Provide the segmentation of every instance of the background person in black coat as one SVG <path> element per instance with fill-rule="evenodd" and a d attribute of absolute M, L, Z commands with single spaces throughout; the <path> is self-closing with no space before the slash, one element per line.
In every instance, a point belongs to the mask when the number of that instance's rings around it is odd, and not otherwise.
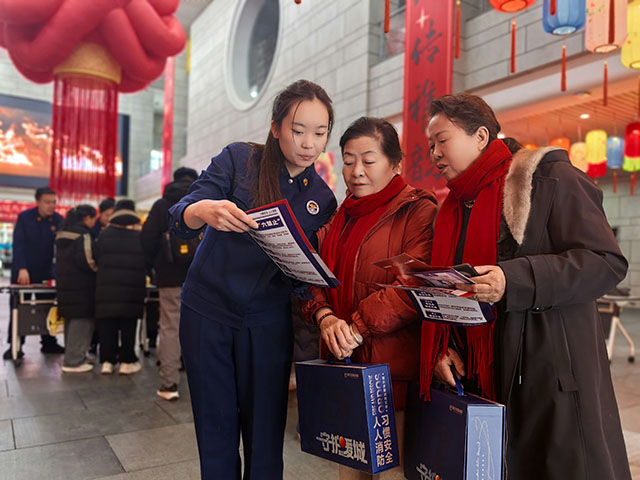
<path fill-rule="evenodd" d="M 91 235 L 93 236 L 94 240 L 98 238 L 99 234 L 105 229 L 109 222 L 110 216 L 114 213 L 115 201 L 112 197 L 108 197 L 100 202 L 99 207 L 99 217 L 94 225 L 91 229 Z"/>
<path fill-rule="evenodd" d="M 56 243 L 57 297 L 59 313 L 65 320 L 65 353 L 62 370 L 68 373 L 79 373 L 91 371 L 94 367 L 85 360 L 94 328 L 96 271 L 97 267 L 93 255 L 94 244 L 90 230 L 97 222 L 97 211 L 90 205 L 80 205 L 69 211 L 61 230 L 56 234 Z"/>
<path fill-rule="evenodd" d="M 190 186 L 197 178 L 197 171 L 183 166 L 174 172 L 174 181 L 166 186 L 163 197 L 154 203 L 142 230 L 142 243 L 148 269 L 153 269 L 155 273 L 155 283 L 158 287 L 160 312 L 158 358 L 160 365 L 161 386 L 157 391 L 158 396 L 167 400 L 179 399 L 178 388 L 180 377 L 181 357 L 179 334 L 181 288 L 194 255 L 198 240 L 186 240 L 178 238 L 174 233 L 169 231 L 168 218 L 168 210 L 186 194 Z"/>
<path fill-rule="evenodd" d="M 106 229 L 101 233 L 97 242 L 96 255 L 98 266 L 96 297 L 96 316 L 98 324 L 100 343 L 100 361 L 102 365 L 102 373 L 112 373 L 114 365 L 119 361 L 121 363 L 119 373 L 128 374 L 137 372 L 141 368 L 134 350 L 137 319 L 142 317 L 145 297 L 145 269 L 144 256 L 140 239 L 141 221 L 135 211 L 135 203 L 126 199 L 116 202 L 115 210 Z M 118 350 L 118 332 L 120 332 L 121 346 Z"/>

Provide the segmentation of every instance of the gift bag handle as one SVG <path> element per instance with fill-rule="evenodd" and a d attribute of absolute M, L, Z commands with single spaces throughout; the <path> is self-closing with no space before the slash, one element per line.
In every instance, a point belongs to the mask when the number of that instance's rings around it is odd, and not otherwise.
<path fill-rule="evenodd" d="M 327 363 L 331 364 L 332 363 L 336 363 L 336 359 L 334 355 L 330 353 Z M 347 366 L 352 364 L 350 357 L 345 357 L 344 360 Z"/>
<path fill-rule="evenodd" d="M 450 365 L 451 372 L 454 379 L 455 384 L 457 391 L 458 396 L 463 396 L 465 395 L 463 387 L 458 378 L 458 376 L 453 365 Z"/>

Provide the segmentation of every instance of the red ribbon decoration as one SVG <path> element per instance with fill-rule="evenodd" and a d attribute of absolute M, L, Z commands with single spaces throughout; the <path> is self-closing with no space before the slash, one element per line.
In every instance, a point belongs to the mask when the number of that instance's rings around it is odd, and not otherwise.
<path fill-rule="evenodd" d="M 617 187 L 618 179 L 617 170 L 614 170 L 613 175 L 613 192 L 614 194 L 617 193 Z"/>
<path fill-rule="evenodd" d="M 608 66 L 606 61 L 604 62 L 603 81 L 603 106 L 607 107 L 608 103 Z"/>
<path fill-rule="evenodd" d="M 516 21 L 513 17 L 511 27 L 511 55 L 510 70 L 512 74 L 516 72 Z"/>
<path fill-rule="evenodd" d="M 635 188 L 637 179 L 637 173 L 635 170 L 631 175 L 630 195 L 633 196 L 635 192 Z"/>
<path fill-rule="evenodd" d="M 385 4 L 384 23 L 384 32 L 385 34 L 389 32 L 390 30 L 390 0 L 385 0 Z"/>
<path fill-rule="evenodd" d="M 456 19 L 455 42 L 455 58 L 458 59 L 460 58 L 461 50 L 461 4 L 460 0 L 456 0 Z"/>
<path fill-rule="evenodd" d="M 175 69 L 175 57 L 170 57 L 167 61 L 164 74 L 164 100 L 163 117 L 162 150 L 162 173 L 161 177 L 162 191 L 164 191 L 164 187 L 172 181 L 172 161 L 173 139 L 174 95 Z"/>
<path fill-rule="evenodd" d="M 556 0 L 550 0 L 550 15 L 556 15 L 557 9 L 557 5 Z"/>
<path fill-rule="evenodd" d="M 561 82 L 561 91 L 564 91 L 563 92 L 567 90 L 567 83 L 566 62 L 566 44 L 565 46 L 564 41 L 563 39 L 562 52 L 562 61 Z"/>

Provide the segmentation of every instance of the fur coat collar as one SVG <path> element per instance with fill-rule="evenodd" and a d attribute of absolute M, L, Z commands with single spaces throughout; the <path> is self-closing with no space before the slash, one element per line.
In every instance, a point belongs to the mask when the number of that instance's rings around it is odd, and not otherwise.
<path fill-rule="evenodd" d="M 503 214 L 513 237 L 519 245 L 522 245 L 531 208 L 532 181 L 534 173 L 544 156 L 551 151 L 561 149 L 557 147 L 545 147 L 535 151 L 531 151 L 523 148 L 515 154 L 505 180 L 503 196 Z"/>

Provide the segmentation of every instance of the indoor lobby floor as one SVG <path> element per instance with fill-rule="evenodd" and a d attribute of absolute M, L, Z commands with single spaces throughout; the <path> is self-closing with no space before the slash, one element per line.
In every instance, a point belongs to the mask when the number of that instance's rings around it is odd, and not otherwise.
<path fill-rule="evenodd" d="M 39 337 L 29 336 L 24 347 L 25 357 L 22 365 L 16 368 L 11 361 L 0 362 L 0 480 L 15 480 L 43 478 L 48 480 L 99 479 L 128 480 L 199 479 L 198 457 L 186 378 L 184 372 L 180 388 L 181 398 L 175 402 L 167 402 L 157 397 L 155 392 L 158 384 L 154 350 L 149 358 L 141 356 L 142 372 L 132 375 L 100 375 L 98 366 L 89 374 L 66 374 L 61 372 L 62 356 L 40 354 Z M 616 392 L 634 478 L 640 479 L 640 358 L 636 364 L 627 362 L 628 351 L 622 335 L 618 333 L 612 367 Z M 285 441 L 285 480 L 337 479 L 337 467 L 333 464 L 301 452 L 295 429 L 297 414 L 296 396 L 294 391 L 290 396 L 289 413 Z M 640 310 L 626 310 L 621 318 L 631 337 L 640 344 Z M 1 294 L 0 302 L 0 331 L 2 351 L 6 350 L 5 343 L 8 313 L 8 295 Z"/>

